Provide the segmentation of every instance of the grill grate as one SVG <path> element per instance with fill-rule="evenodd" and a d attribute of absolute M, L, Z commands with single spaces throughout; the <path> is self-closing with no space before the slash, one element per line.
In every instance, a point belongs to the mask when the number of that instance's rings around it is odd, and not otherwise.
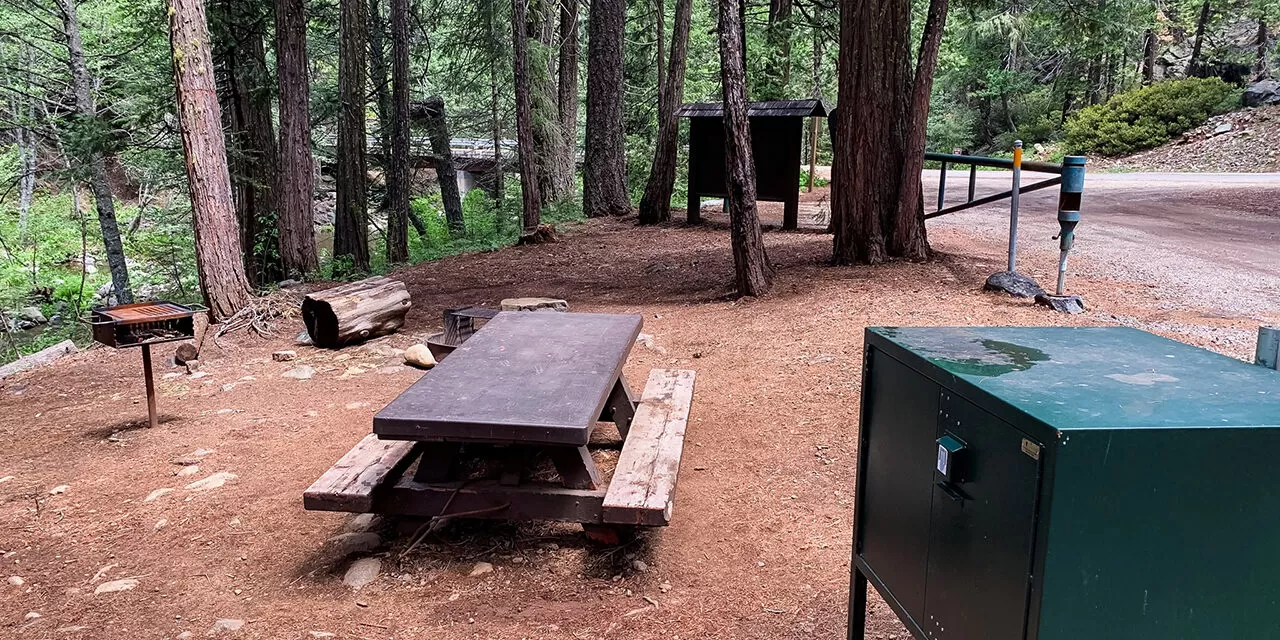
<path fill-rule="evenodd" d="M 154 301 L 94 309 L 91 321 L 95 341 L 116 348 L 136 346 L 184 339 L 194 335 L 194 323 L 192 317 L 199 309 L 165 301 Z"/>

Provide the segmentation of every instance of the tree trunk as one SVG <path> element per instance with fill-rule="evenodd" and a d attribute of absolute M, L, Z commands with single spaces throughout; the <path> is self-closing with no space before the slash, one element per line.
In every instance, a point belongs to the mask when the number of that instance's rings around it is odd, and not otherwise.
<path fill-rule="evenodd" d="M 929 254 L 924 215 L 922 177 L 931 91 L 948 9 L 948 0 L 930 0 L 927 17 L 922 36 L 912 89 L 904 160 L 898 209 L 891 239 L 890 253 L 910 260 L 926 260 Z"/>
<path fill-rule="evenodd" d="M 491 132 L 494 164 L 491 180 L 490 194 L 496 205 L 498 212 L 502 210 L 505 195 L 504 190 L 505 175 L 503 163 L 502 146 L 503 133 L 501 113 L 501 98 L 499 72 L 499 63 L 502 58 L 500 54 L 502 41 L 497 17 L 498 5 L 497 0 L 489 0 L 486 5 L 488 9 L 486 13 L 488 23 L 491 54 L 489 69 L 491 96 Z M 503 216 L 499 214 L 495 220 L 495 226 L 501 231 Z"/>
<path fill-rule="evenodd" d="M 1269 76 L 1268 51 L 1269 36 L 1268 27 L 1265 17 L 1258 19 L 1258 27 L 1256 41 L 1256 57 L 1253 70 L 1254 74 L 1254 80 L 1259 81 L 1264 79 Z"/>
<path fill-rule="evenodd" d="M 91 142 L 85 158 L 90 171 L 89 183 L 93 194 L 117 302 L 123 304 L 133 302 L 133 295 L 116 217 L 113 198 L 106 175 L 106 165 L 103 153 Z M 80 32 L 80 25 L 74 0 L 56 0 L 63 20 L 64 34 L 67 40 L 68 60 L 72 77 L 72 87 L 77 112 L 86 119 L 97 119 L 97 114 L 92 92 L 94 82 L 87 69 Z"/>
<path fill-rule="evenodd" d="M 530 66 L 529 47 L 526 33 L 528 0 L 513 0 L 512 22 L 513 34 L 513 57 L 516 110 L 516 123 L 522 197 L 522 221 L 521 238 L 531 237 L 536 233 L 540 220 L 541 198 L 539 191 L 539 181 L 533 137 L 533 117 L 530 81 Z"/>
<path fill-rule="evenodd" d="M 381 0 L 369 0 L 369 78 L 374 98 L 374 109 L 377 119 L 376 135 L 378 140 L 379 153 L 371 155 L 370 159 L 382 172 L 384 188 L 382 197 L 377 204 L 378 210 L 384 213 L 391 208 L 393 186 L 391 178 L 392 122 L 394 110 L 388 60 L 389 54 L 386 42 L 388 29 L 387 20 L 383 12 Z"/>
<path fill-rule="evenodd" d="M 586 114 L 586 155 L 584 165 L 583 210 L 588 217 L 628 214 L 630 207 L 626 179 L 625 139 L 623 126 L 624 74 L 623 46 L 626 8 L 626 0 L 592 0 L 588 24 L 588 44 Z"/>
<path fill-rule="evenodd" d="M 30 212 L 35 189 L 38 167 L 38 150 L 35 134 L 28 124 L 35 122 L 35 100 L 28 96 L 20 96 L 15 100 L 19 106 L 14 112 L 24 114 L 26 121 L 16 129 L 17 144 L 19 153 L 19 214 L 18 237 L 20 242 L 25 243 L 27 239 Z M 33 62 L 29 47 L 26 52 L 29 65 Z M 27 84 L 30 88 L 29 75 Z"/>
<path fill-rule="evenodd" d="M 259 251 L 259 247 L 270 235 L 269 225 L 277 217 L 275 189 L 278 179 L 278 153 L 270 102 L 270 77 L 267 69 L 264 43 L 266 18 L 255 4 L 242 0 L 235 0 L 219 5 L 221 21 L 215 23 L 218 43 L 214 50 L 215 59 L 223 77 L 221 98 L 224 118 L 230 135 L 228 160 L 246 274 L 251 284 L 263 284 L 282 280 L 282 270 L 277 256 Z"/>
<path fill-rule="evenodd" d="M 451 232 L 460 233 L 465 231 L 465 227 L 456 170 L 453 163 L 450 145 L 450 135 L 447 121 L 445 104 L 442 96 L 433 96 L 419 103 L 424 112 L 426 126 L 433 154 L 436 160 L 436 170 L 447 222 Z"/>
<path fill-rule="evenodd" d="M 905 145 L 905 123 L 908 117 L 910 0 L 842 0 L 838 123 L 835 144 L 834 180 L 832 205 L 833 259 L 836 264 L 880 263 L 888 256 L 887 234 L 893 230 L 900 199 Z"/>
<path fill-rule="evenodd" d="M 533 0 L 527 34 L 534 39 L 530 46 L 530 80 L 533 135 L 541 206 L 564 200 L 571 195 L 571 169 L 566 166 L 565 140 L 559 124 L 558 103 L 558 86 L 553 76 L 553 45 L 559 10 L 553 10 L 552 0 Z"/>
<path fill-rule="evenodd" d="M 336 188 L 337 192 L 334 237 L 334 257 L 349 259 L 351 269 L 357 272 L 369 272 L 366 131 L 367 8 L 364 0 L 340 0 L 339 61 L 338 73 L 340 106 L 339 111 Z"/>
<path fill-rule="evenodd" d="M 764 80 L 755 99 L 764 100 L 776 100 L 789 98 L 786 94 L 790 78 L 791 56 L 792 20 L 793 4 L 792 0 L 770 0 L 766 36 L 769 52 L 765 59 Z"/>
<path fill-rule="evenodd" d="M 1199 68 L 1202 49 L 1203 39 L 1207 24 L 1211 14 L 1211 4 L 1210 0 L 1205 0 L 1202 6 L 1195 33 L 1192 52 L 1188 62 L 1186 75 L 1190 77 L 1197 77 L 1201 75 Z"/>
<path fill-rule="evenodd" d="M 408 232 L 410 212 L 410 188 L 409 47 L 410 14 L 409 0 L 391 0 L 392 62 L 392 97 L 390 167 L 388 186 L 395 185 L 394 189 L 389 189 L 390 203 L 387 214 L 386 256 L 389 264 L 408 262 L 409 257 L 408 250 Z M 456 200 L 457 190 L 455 177 L 451 186 Z M 447 193 L 442 178 L 441 185 L 443 195 Z"/>
<path fill-rule="evenodd" d="M 656 61 L 657 85 L 659 109 L 661 109 L 661 102 L 666 80 L 666 56 L 664 47 L 665 13 L 665 5 L 664 0 L 655 0 Z"/>
<path fill-rule="evenodd" d="M 576 192 L 575 176 L 576 170 L 578 127 L 579 51 L 579 13 L 578 0 L 561 0 L 559 29 L 561 41 L 559 54 L 558 89 L 558 113 L 564 151 L 563 158 L 566 164 L 565 175 L 567 179 L 565 193 L 570 196 Z"/>
<path fill-rule="evenodd" d="M 173 59 L 176 93 L 193 217 L 198 274 L 203 295 L 214 319 L 223 320 L 233 315 L 250 301 L 251 295 L 243 264 L 238 230 L 232 204 L 230 179 L 226 162 L 226 152 L 208 42 L 209 36 L 202 0 L 170 0 L 169 7 L 171 48 Z"/>
<path fill-rule="evenodd" d="M 756 180 L 747 110 L 745 69 L 742 63 L 741 50 L 744 45 L 737 5 L 745 0 L 721 0 L 719 15 L 719 40 L 724 107 L 727 198 L 738 296 L 761 296 L 769 291 L 774 273 L 765 249 L 756 208 Z"/>
<path fill-rule="evenodd" d="M 675 9 L 670 56 L 666 80 L 662 85 L 660 94 L 658 139 L 649 175 L 640 205 L 639 220 L 640 224 L 656 224 L 670 219 L 670 205 L 677 169 L 678 154 L 679 120 L 675 114 L 682 100 L 686 68 L 689 35 L 691 27 L 692 0 L 677 0 Z"/>
<path fill-rule="evenodd" d="M 404 324 L 406 314 L 412 306 L 410 295 L 404 283 L 381 276 L 377 276 L 306 295 L 302 304 L 302 314 L 308 333 L 318 348 L 335 348 L 394 332 Z"/>
<path fill-rule="evenodd" d="M 305 0 L 276 0 L 275 16 L 276 30 L 276 62 L 279 86 L 280 166 L 277 191 L 279 212 L 277 223 L 279 249 L 284 275 L 289 278 L 304 277 L 318 270 L 313 211 L 314 169 L 310 135 L 309 92 L 310 88 L 306 39 Z"/>
<path fill-rule="evenodd" d="M 1143 58 L 1141 71 L 1142 75 L 1142 82 L 1144 86 L 1148 86 L 1154 82 L 1155 67 L 1158 45 L 1158 39 L 1154 29 L 1146 29 L 1144 36 Z"/>

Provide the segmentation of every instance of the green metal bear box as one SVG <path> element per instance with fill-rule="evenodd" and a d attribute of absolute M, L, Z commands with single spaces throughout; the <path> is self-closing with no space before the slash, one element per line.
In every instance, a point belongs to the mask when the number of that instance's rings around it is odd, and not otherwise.
<path fill-rule="evenodd" d="M 1280 373 L 1129 328 L 869 328 L 866 333 L 848 637 L 864 638 L 868 583 L 873 586 L 919 640 L 1186 640 L 1280 638 Z"/>

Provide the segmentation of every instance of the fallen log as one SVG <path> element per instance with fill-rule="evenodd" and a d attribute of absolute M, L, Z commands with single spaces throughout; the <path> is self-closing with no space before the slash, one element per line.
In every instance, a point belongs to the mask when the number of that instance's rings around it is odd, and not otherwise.
<path fill-rule="evenodd" d="M 0 367 L 0 379 L 24 371 L 49 363 L 65 355 L 77 353 L 76 345 L 70 340 L 66 340 L 33 354 L 25 356 L 15 361 Z"/>
<path fill-rule="evenodd" d="M 409 293 L 404 283 L 381 276 L 377 276 L 307 295 L 302 302 L 302 314 L 308 333 L 316 347 L 335 348 L 394 332 L 404 324 L 406 314 L 412 305 Z"/>

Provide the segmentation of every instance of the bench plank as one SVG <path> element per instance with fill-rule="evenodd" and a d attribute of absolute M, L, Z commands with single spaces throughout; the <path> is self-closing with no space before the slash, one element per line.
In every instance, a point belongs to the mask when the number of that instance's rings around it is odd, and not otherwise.
<path fill-rule="evenodd" d="M 380 440 L 374 433 L 366 436 L 304 492 L 304 508 L 310 510 L 355 512 L 360 513 L 368 512 L 373 504 L 373 493 L 389 480 L 393 480 L 413 462 L 418 442 Z"/>
<path fill-rule="evenodd" d="M 669 523 L 695 380 L 695 372 L 690 370 L 654 370 L 650 375 L 603 503 L 603 518 L 606 523 L 653 526 L 663 526 Z"/>

